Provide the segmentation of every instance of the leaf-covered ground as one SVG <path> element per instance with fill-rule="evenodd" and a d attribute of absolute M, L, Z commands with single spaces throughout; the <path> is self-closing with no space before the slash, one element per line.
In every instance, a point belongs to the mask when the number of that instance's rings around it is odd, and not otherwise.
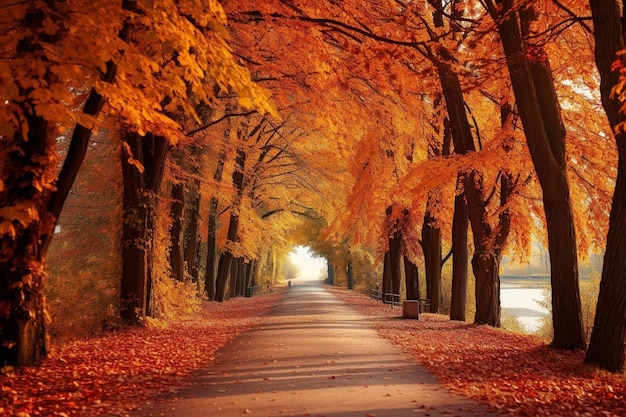
<path fill-rule="evenodd" d="M 614 375 L 583 365 L 583 353 L 559 352 L 552 350 L 536 337 L 511 333 L 506 331 L 489 327 L 451 321 L 442 316 L 427 314 L 420 315 L 420 320 L 401 319 L 401 308 L 391 308 L 360 294 L 332 288 L 333 293 L 363 314 L 376 317 L 375 324 L 379 333 L 394 342 L 437 376 L 448 388 L 492 407 L 504 416 L 626 416 L 626 378 L 622 375 Z"/>
<path fill-rule="evenodd" d="M 273 294 L 249 298 L 237 298 L 222 304 L 216 303 L 205 303 L 201 314 L 193 320 L 173 322 L 164 328 L 145 327 L 128 329 L 97 338 L 75 342 L 65 345 L 43 362 L 42 367 L 28 368 L 0 376 L 0 415 L 20 417 L 39 416 L 79 416 L 120 415 L 145 403 L 157 400 L 159 396 L 185 385 L 186 378 L 198 370 L 211 365 L 216 350 L 245 330 L 261 322 L 269 310 L 275 305 L 279 295 Z"/>

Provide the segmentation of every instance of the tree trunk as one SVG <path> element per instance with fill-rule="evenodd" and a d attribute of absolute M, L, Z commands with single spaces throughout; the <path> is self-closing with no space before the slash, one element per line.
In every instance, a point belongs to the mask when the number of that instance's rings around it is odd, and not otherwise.
<path fill-rule="evenodd" d="M 401 251 L 402 243 L 402 235 L 400 231 L 396 231 L 389 240 L 389 258 L 391 278 L 391 292 L 394 294 L 400 294 L 401 288 L 401 265 L 402 255 Z"/>
<path fill-rule="evenodd" d="M 351 260 L 348 260 L 347 269 L 347 288 L 351 290 L 354 289 L 354 282 L 353 269 L 353 265 Z"/>
<path fill-rule="evenodd" d="M 603 105 L 616 139 L 619 157 L 616 183 L 610 217 L 602 274 L 594 324 L 585 361 L 613 372 L 622 372 L 625 366 L 624 347 L 626 327 L 626 255 L 626 197 L 626 136 L 623 131 L 614 128 L 626 120 L 626 116 L 619 110 L 622 104 L 618 96 L 612 94 L 612 88 L 619 83 L 619 71 L 612 71 L 612 66 L 617 58 L 617 53 L 626 47 L 623 23 L 619 4 L 614 1 L 606 1 L 590 0 L 594 24 L 595 48 L 595 59 L 601 78 L 601 93 Z M 624 65 L 624 57 L 620 56 L 621 64 Z"/>
<path fill-rule="evenodd" d="M 240 273 L 240 266 L 242 259 L 240 258 L 233 258 L 230 270 L 229 291 L 229 298 L 235 298 L 238 294 L 238 290 L 237 286 Z"/>
<path fill-rule="evenodd" d="M 172 184 L 171 195 L 171 208 L 170 213 L 172 224 L 170 230 L 170 263 L 173 276 L 177 281 L 181 282 L 185 279 L 184 262 L 181 241 L 181 237 L 183 224 L 184 202 L 184 186 L 182 183 Z"/>
<path fill-rule="evenodd" d="M 247 271 L 245 282 L 245 288 L 250 288 L 255 286 L 256 276 L 257 265 L 257 261 L 253 260 L 254 261 L 250 261 Z"/>
<path fill-rule="evenodd" d="M 411 260 L 404 256 L 405 283 L 406 285 L 406 300 L 415 300 L 419 299 L 419 274 L 417 266 Z"/>
<path fill-rule="evenodd" d="M 244 170 L 245 166 L 246 155 L 243 150 L 238 149 L 236 155 L 235 164 L 236 168 L 232 175 L 232 180 L 233 186 L 237 192 L 237 197 L 233 203 L 233 208 L 231 209 L 229 225 L 227 236 L 227 244 L 237 242 L 239 221 L 238 207 L 241 203 L 241 197 L 243 193 Z M 216 278 L 216 293 L 215 300 L 223 303 L 226 293 L 226 286 L 231 269 L 233 256 L 228 248 L 221 256 L 218 265 L 218 270 Z"/>
<path fill-rule="evenodd" d="M 388 250 L 384 256 L 383 267 L 382 288 L 383 294 L 391 293 L 393 288 L 392 283 L 391 265 L 390 254 Z"/>
<path fill-rule="evenodd" d="M 207 255 L 205 275 L 205 291 L 209 300 L 215 300 L 216 290 L 216 275 L 217 245 L 218 207 L 218 200 L 216 196 L 212 196 L 209 203 L 208 223 L 207 244 Z M 216 183 L 220 183 L 222 178 L 223 171 L 225 160 L 225 156 L 222 152 L 218 158 L 217 163 L 217 167 L 213 177 Z"/>
<path fill-rule="evenodd" d="M 555 102 L 548 97 L 554 94 L 554 86 L 552 82 L 547 82 L 545 77 L 550 77 L 547 61 L 533 65 L 545 64 L 543 69 L 534 67 L 532 72 L 527 57 L 527 53 L 515 12 L 509 0 L 499 0 L 497 6 L 490 1 L 488 7 L 494 21 L 498 22 L 498 27 L 507 60 L 511 80 L 531 157 L 543 192 L 543 199 L 547 225 L 551 270 L 554 336 L 552 346 L 559 349 L 584 349 L 585 343 L 583 331 L 578 279 L 577 249 L 564 155 L 564 136 L 560 134 L 560 111 L 551 108 Z M 537 97 L 543 97 L 540 103 Z M 538 92 L 540 86 L 543 90 Z"/>
<path fill-rule="evenodd" d="M 24 109 L 25 122 L 22 130 L 18 129 L 9 144 L 0 149 L 0 169 L 3 187 L 0 191 L 0 210 L 7 209 L 6 219 L 0 221 L 8 223 L 13 232 L 4 231 L 0 236 L 0 366 L 24 366 L 36 364 L 47 353 L 46 336 L 44 285 L 46 275 L 43 269 L 43 263 L 38 255 L 39 243 L 46 226 L 44 218 L 34 218 L 20 207 L 33 207 L 39 213 L 46 213 L 50 190 L 42 190 L 39 184 L 45 183 L 45 175 L 51 175 L 55 167 L 52 156 L 54 151 L 53 140 L 48 139 L 47 122 L 42 118 L 31 113 L 28 109 Z M 26 217 L 18 220 L 8 217 L 12 211 Z M 28 132 L 26 137 L 22 136 L 24 131 Z"/>
<path fill-rule="evenodd" d="M 441 290 L 442 257 L 441 238 L 441 230 L 436 226 L 435 219 L 429 212 L 426 212 L 424 219 L 422 230 L 422 246 L 425 264 L 426 288 L 426 296 L 430 301 L 430 312 L 435 313 L 440 313 L 442 295 Z"/>
<path fill-rule="evenodd" d="M 475 290 L 476 298 L 476 312 L 474 322 L 478 324 L 487 324 L 496 327 L 500 327 L 500 282 L 497 268 L 499 268 L 499 259 L 489 252 L 480 252 L 476 250 L 472 259 L 472 264 L 476 281 L 476 286 Z"/>
<path fill-rule="evenodd" d="M 327 281 L 328 279 L 328 285 L 334 285 L 334 269 L 333 265 L 327 257 L 327 272 L 328 276 Z"/>
<path fill-rule="evenodd" d="M 215 300 L 216 294 L 216 277 L 217 243 L 216 239 L 217 233 L 217 227 L 218 215 L 217 211 L 218 207 L 218 201 L 216 197 L 211 197 L 209 204 L 207 243 L 207 254 L 205 276 L 205 292 L 209 300 Z"/>
<path fill-rule="evenodd" d="M 199 274 L 199 266 L 200 262 L 198 249 L 199 245 L 198 227 L 200 220 L 200 184 L 198 180 L 194 180 L 192 189 L 187 193 L 192 195 L 188 198 L 189 204 L 187 210 L 187 216 L 185 216 L 184 242 L 184 259 L 188 274 L 190 275 L 192 282 L 197 283 Z"/>
<path fill-rule="evenodd" d="M 232 253 L 228 252 L 224 252 L 219 259 L 218 266 L 218 270 L 216 278 L 215 293 L 215 301 L 221 302 L 225 301 L 228 279 L 233 261 L 233 257 Z"/>
<path fill-rule="evenodd" d="M 467 206 L 464 194 L 459 194 L 455 198 L 454 214 L 452 228 L 452 244 L 453 264 L 451 292 L 451 301 L 450 320 L 466 321 L 466 305 L 468 274 L 468 221 Z"/>
<path fill-rule="evenodd" d="M 123 198 L 124 220 L 122 230 L 122 266 L 121 289 L 121 315 L 124 320 L 135 324 L 143 317 L 150 314 L 150 296 L 152 276 L 153 243 L 155 199 L 159 189 L 164 170 L 168 144 L 165 138 L 148 134 L 144 138 L 135 133 L 130 133 L 124 138 L 132 155 L 122 152 Z M 143 165 L 144 171 L 140 172 L 138 168 L 128 161 L 131 156 Z"/>

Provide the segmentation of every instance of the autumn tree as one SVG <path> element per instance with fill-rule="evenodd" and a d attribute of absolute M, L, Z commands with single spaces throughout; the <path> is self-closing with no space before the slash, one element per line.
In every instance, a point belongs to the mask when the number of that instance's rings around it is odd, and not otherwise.
<path fill-rule="evenodd" d="M 617 177 L 614 192 L 600 287 L 593 329 L 585 361 L 617 373 L 624 369 L 624 341 L 626 329 L 626 264 L 624 258 L 626 240 L 623 235 L 626 228 L 626 166 L 626 149 L 624 125 L 625 116 L 623 107 L 624 97 L 624 71 L 625 65 L 623 51 L 626 47 L 623 23 L 623 10 L 616 1 L 600 1 L 590 0 L 594 26 L 595 48 L 595 60 L 601 79 L 600 91 L 604 108 L 614 135 L 619 156 Z"/>
<path fill-rule="evenodd" d="M 32 364 L 45 352 L 45 304 L 43 298 L 45 276 L 40 241 L 46 245 L 52 235 L 55 222 L 82 159 L 84 147 L 104 100 L 108 117 L 122 125 L 127 141 L 125 162 L 140 171 L 142 157 L 133 153 L 142 150 L 158 149 L 161 139 L 168 141 L 183 137 L 181 125 L 169 116 L 177 113 L 186 122 L 193 123 L 195 111 L 189 100 L 210 102 L 214 95 L 211 86 L 232 87 L 241 92 L 246 104 L 273 111 L 267 100 L 267 94 L 251 84 L 249 74 L 235 62 L 222 37 L 225 16 L 220 6 L 212 0 L 197 8 L 189 1 L 173 4 L 158 2 L 124 1 L 122 6 L 105 2 L 33 2 L 8 5 L 3 16 L 2 37 L 8 48 L 0 69 L 5 88 L 3 98 L 7 104 L 2 119 L 4 146 L 2 150 L 2 217 L 0 230 L 4 244 L 0 264 L 3 271 L 0 298 L 3 314 L 2 362 L 14 365 Z M 56 145 L 53 134 L 72 127 L 77 121 L 83 126 L 73 130 L 81 143 L 68 152 L 68 164 L 61 180 L 56 170 L 57 160 Z M 138 281 L 126 298 L 129 312 L 136 316 L 144 315 L 143 302 L 147 294 L 139 294 L 147 285 Z M 176 65 L 165 55 L 153 54 L 158 49 L 176 52 Z M 125 26 L 126 18 L 141 16 L 133 27 Z M 86 101 L 81 93 L 96 88 Z M 82 113 L 74 111 L 84 103 L 86 107 Z M 171 47 L 161 48 L 158 43 L 169 42 Z M 188 39 L 194 39 L 195 47 L 189 48 Z M 150 173 L 153 182 L 159 177 Z M 59 198 L 51 198 L 57 190 Z"/>

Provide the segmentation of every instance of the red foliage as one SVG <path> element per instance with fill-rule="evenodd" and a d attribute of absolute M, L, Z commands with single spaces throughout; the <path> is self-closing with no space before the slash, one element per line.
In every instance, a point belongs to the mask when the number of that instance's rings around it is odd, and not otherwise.
<path fill-rule="evenodd" d="M 14 373 L 0 376 L 0 415 L 24 417 L 33 416 L 91 416 L 128 411 L 140 405 L 157 399 L 159 395 L 185 385 L 187 377 L 195 371 L 211 365 L 216 350 L 245 330 L 260 322 L 277 301 L 277 295 L 262 295 L 254 298 L 237 298 L 223 304 L 215 303 L 206 303 L 200 316 L 192 320 L 169 323 L 168 327 L 163 329 L 132 328 L 102 337 L 73 343 L 63 346 L 57 353 L 46 359 L 40 367 L 21 369 Z"/>
<path fill-rule="evenodd" d="M 594 369 L 583 364 L 583 352 L 562 352 L 551 349 L 534 336 L 516 334 L 487 326 L 481 326 L 449 320 L 444 316 L 421 314 L 419 320 L 406 320 L 401 318 L 401 308 L 393 309 L 359 294 L 333 289 L 333 293 L 362 313 L 380 318 L 374 321 L 378 331 L 381 335 L 391 340 L 438 377 L 441 382 L 451 390 L 493 407 L 502 415 L 521 416 L 626 416 L 626 378 L 622 375 L 615 375 Z"/>

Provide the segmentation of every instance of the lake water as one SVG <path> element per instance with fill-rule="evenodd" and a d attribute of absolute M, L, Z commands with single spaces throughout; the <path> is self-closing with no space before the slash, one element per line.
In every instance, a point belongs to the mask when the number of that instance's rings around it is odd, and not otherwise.
<path fill-rule="evenodd" d="M 501 290 L 501 302 L 502 312 L 510 314 L 516 317 L 522 326 L 527 332 L 531 333 L 535 331 L 540 327 L 542 319 L 548 315 L 549 311 L 540 303 L 545 302 L 546 297 L 549 297 L 549 290 L 541 288 L 527 288 L 515 285 L 503 284 Z"/>

